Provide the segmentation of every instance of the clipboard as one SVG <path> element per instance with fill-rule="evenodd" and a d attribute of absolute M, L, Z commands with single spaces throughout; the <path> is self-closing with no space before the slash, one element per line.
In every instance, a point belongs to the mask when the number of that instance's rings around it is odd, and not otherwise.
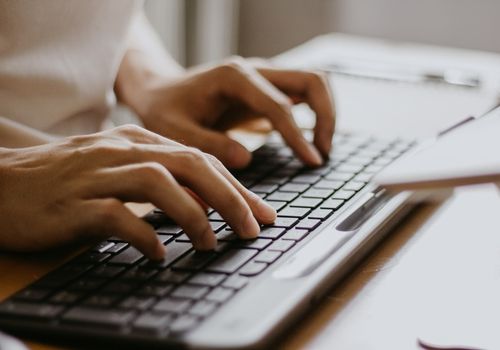
<path fill-rule="evenodd" d="M 392 191 L 417 190 L 433 190 L 449 188 L 458 186 L 485 183 L 500 183 L 500 106 L 496 106 L 489 112 L 478 118 L 469 118 L 446 130 L 433 139 L 422 143 L 412 152 L 405 155 L 375 175 L 372 181 L 380 186 Z"/>

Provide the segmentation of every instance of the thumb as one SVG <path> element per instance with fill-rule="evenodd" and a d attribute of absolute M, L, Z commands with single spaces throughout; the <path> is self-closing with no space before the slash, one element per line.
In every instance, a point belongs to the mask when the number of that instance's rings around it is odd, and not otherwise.
<path fill-rule="evenodd" d="M 195 147 L 218 158 L 227 168 L 242 168 L 246 166 L 250 163 L 252 157 L 251 153 L 242 145 L 221 132 L 215 131 L 195 125 L 191 125 L 188 132 L 182 137 L 185 143 Z"/>

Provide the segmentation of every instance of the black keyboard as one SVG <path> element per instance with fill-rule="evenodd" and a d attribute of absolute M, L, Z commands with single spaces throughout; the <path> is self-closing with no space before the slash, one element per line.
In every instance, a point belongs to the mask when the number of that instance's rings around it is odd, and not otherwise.
<path fill-rule="evenodd" d="M 274 225 L 263 226 L 259 238 L 252 240 L 240 240 L 215 210 L 207 214 L 219 241 L 216 250 L 209 252 L 196 252 L 182 230 L 159 210 L 152 211 L 144 218 L 152 225 L 167 248 L 166 258 L 159 263 L 147 259 L 136 249 L 120 239 L 112 237 L 80 255 L 27 287 L 0 304 L 0 325 L 8 325 L 8 320 L 16 319 L 29 321 L 31 329 L 45 329 L 66 326 L 85 334 L 85 330 L 92 329 L 114 336 L 145 336 L 164 339 L 171 339 L 196 327 L 241 290 L 251 285 L 252 281 L 324 222 L 367 185 L 374 174 L 410 148 L 412 143 L 400 140 L 385 141 L 337 134 L 331 156 L 325 167 L 313 169 L 305 168 L 281 142 L 275 139 L 255 152 L 252 164 L 246 170 L 234 173 L 242 183 L 270 203 L 279 213 Z"/>

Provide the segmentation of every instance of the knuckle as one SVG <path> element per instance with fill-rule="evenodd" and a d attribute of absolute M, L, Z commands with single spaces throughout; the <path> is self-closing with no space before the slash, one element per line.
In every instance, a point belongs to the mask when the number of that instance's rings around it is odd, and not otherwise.
<path fill-rule="evenodd" d="M 183 163 L 188 167 L 192 167 L 197 168 L 206 164 L 208 161 L 203 152 L 195 148 L 190 147 L 186 147 L 185 149 L 179 152 L 180 158 L 181 158 Z"/>
<path fill-rule="evenodd" d="M 144 134 L 144 129 L 134 124 L 126 124 L 116 128 L 117 132 L 119 133 L 126 136 L 140 135 Z"/>
<path fill-rule="evenodd" d="M 215 156 L 209 153 L 204 153 L 204 157 L 213 165 L 217 168 L 223 168 L 224 166 L 222 162 Z"/>
<path fill-rule="evenodd" d="M 325 72 L 319 71 L 310 71 L 312 72 L 308 72 L 309 79 L 312 85 L 319 85 L 326 86 L 328 80 L 328 76 Z"/>
<path fill-rule="evenodd" d="M 142 164 L 138 170 L 139 174 L 138 175 L 149 183 L 153 183 L 167 180 L 168 182 L 171 177 L 167 170 L 160 164 L 155 162 L 148 162 Z"/>

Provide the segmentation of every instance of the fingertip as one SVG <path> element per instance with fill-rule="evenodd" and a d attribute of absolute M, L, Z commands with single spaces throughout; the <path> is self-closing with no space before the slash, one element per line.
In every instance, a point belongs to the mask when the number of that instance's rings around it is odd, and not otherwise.
<path fill-rule="evenodd" d="M 210 227 L 205 230 L 205 231 L 200 238 L 196 240 L 192 240 L 192 243 L 195 249 L 195 250 L 202 251 L 207 251 L 215 249 L 217 244 L 217 240 L 213 231 Z"/>
<path fill-rule="evenodd" d="M 157 245 L 153 254 L 152 257 L 153 260 L 163 260 L 165 256 L 166 252 L 165 246 L 159 241 L 157 241 Z"/>
<path fill-rule="evenodd" d="M 309 157 L 309 165 L 314 166 L 320 166 L 322 165 L 324 161 L 321 155 L 317 149 L 312 145 L 308 143 L 307 144 L 308 151 Z"/>
<path fill-rule="evenodd" d="M 264 222 L 262 223 L 268 224 L 272 223 L 276 220 L 277 214 L 276 210 L 271 206 L 263 200 L 259 200 L 258 206 L 259 218 Z"/>
<path fill-rule="evenodd" d="M 240 144 L 236 142 L 232 142 L 229 146 L 227 151 L 226 164 L 229 168 L 237 169 L 246 167 L 250 163 L 252 158 L 252 154 L 245 147 Z"/>
<path fill-rule="evenodd" d="M 258 223 L 254 217 L 251 212 L 249 212 L 244 220 L 242 225 L 239 231 L 239 236 L 244 239 L 252 239 L 257 237 L 260 232 L 260 227 Z"/>

